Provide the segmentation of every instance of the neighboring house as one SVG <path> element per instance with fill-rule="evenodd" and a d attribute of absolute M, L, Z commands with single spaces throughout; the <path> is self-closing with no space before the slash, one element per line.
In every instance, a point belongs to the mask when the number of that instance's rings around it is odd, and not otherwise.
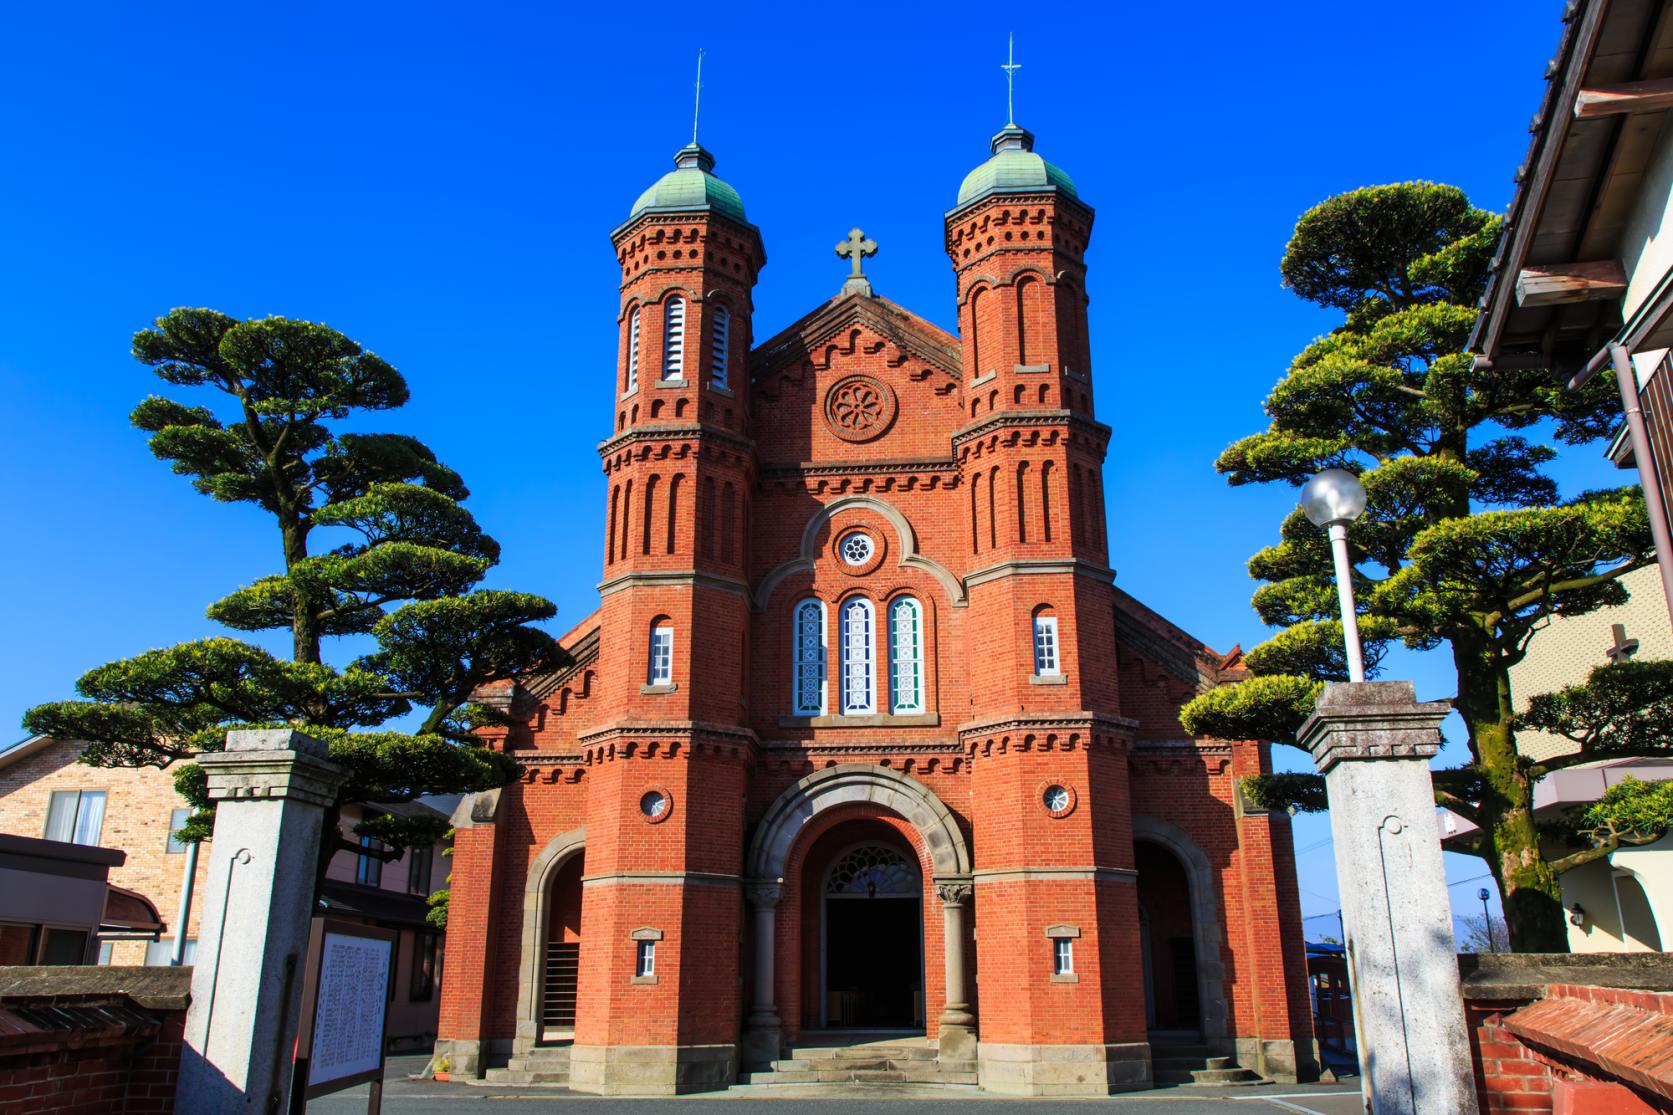
<path fill-rule="evenodd" d="M 169 964 L 186 863 L 190 857 L 173 835 L 189 816 L 189 806 L 173 789 L 173 770 L 90 767 L 77 762 L 82 744 L 38 735 L 0 753 L 0 834 L 13 834 L 61 859 L 85 852 L 92 862 L 108 864 L 113 903 L 102 916 L 105 927 L 84 961 L 120 965 Z M 436 1037 L 443 936 L 426 922 L 427 896 L 446 885 L 448 863 L 440 844 L 410 852 L 389 863 L 341 850 L 330 863 L 322 889 L 321 914 L 395 929 L 400 933 L 387 1034 L 391 1049 L 427 1047 Z M 59 917 L 16 917 L 15 889 L 0 875 L 0 954 L 6 951 L 19 931 L 7 935 L 5 923 L 87 926 L 87 901 L 60 907 Z M 194 959 L 202 895 L 214 850 L 205 842 L 198 857 L 184 962 Z M 116 888 L 145 900 L 161 914 L 162 935 L 139 940 L 129 923 L 144 920 L 122 904 Z M 440 798 L 441 811 L 423 802 L 380 807 L 398 813 L 427 812 L 444 817 L 453 802 Z M 347 837 L 368 806 L 345 805 L 340 823 Z M 0 845 L 0 872 L 9 861 L 10 844 Z M 60 938 L 54 956 L 69 951 L 68 938 Z M 46 945 L 45 937 L 37 934 L 36 956 Z"/>
<path fill-rule="evenodd" d="M 119 939 L 154 940 L 163 926 L 155 908 L 140 895 L 107 884 L 108 869 L 121 866 L 126 858 L 120 850 L 0 833 L 0 966 L 93 964 L 103 943 Z"/>
<path fill-rule="evenodd" d="M 1673 837 L 1652 844 L 1621 849 L 1604 858 L 1562 874 L 1563 904 L 1570 913 L 1568 933 L 1571 952 L 1660 951 L 1664 937 L 1673 938 Z M 1511 670 L 1512 690 L 1518 711 L 1525 711 L 1533 697 L 1582 682 L 1592 669 L 1615 658 L 1673 659 L 1673 633 L 1669 630 L 1658 571 L 1648 566 L 1622 578 L 1632 598 L 1625 604 L 1576 617 L 1555 616 L 1532 644 L 1529 656 Z M 1619 759 L 1562 770 L 1543 778 L 1534 791 L 1535 817 L 1553 822 L 1594 802 L 1610 786 L 1629 776 L 1648 781 L 1673 778 L 1673 757 L 1666 759 Z M 1518 731 L 1518 751 L 1535 761 L 1576 751 L 1573 741 L 1541 732 Z M 1468 842 L 1476 829 L 1467 820 L 1442 812 L 1443 842 L 1450 846 Z M 1554 841 L 1546 851 L 1556 857 L 1573 850 Z"/>
<path fill-rule="evenodd" d="M 1655 529 L 1662 586 L 1673 594 L 1673 558 L 1666 496 L 1673 472 L 1673 223 L 1673 0 L 1575 0 L 1564 8 L 1565 29 L 1547 73 L 1547 91 L 1533 120 L 1530 150 L 1520 169 L 1483 307 L 1469 343 L 1479 368 L 1503 371 L 1549 369 L 1554 382 L 1576 388 L 1596 374 L 1617 382 L 1628 421 L 1609 453 L 1618 464 L 1637 467 Z"/>

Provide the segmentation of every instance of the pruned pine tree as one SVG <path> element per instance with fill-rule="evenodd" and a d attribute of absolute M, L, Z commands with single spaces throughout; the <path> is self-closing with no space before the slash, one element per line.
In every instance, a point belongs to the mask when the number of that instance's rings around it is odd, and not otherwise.
<path fill-rule="evenodd" d="M 1466 726 L 1470 763 L 1436 775 L 1437 801 L 1480 827 L 1476 848 L 1501 886 L 1512 942 L 1519 951 L 1567 951 L 1556 866 L 1542 854 L 1531 806 L 1533 785 L 1551 770 L 1664 745 L 1597 737 L 1571 755 L 1536 761 L 1518 752 L 1510 674 L 1552 615 L 1579 615 L 1626 599 L 1619 577 L 1653 560 L 1642 494 L 1632 487 L 1562 499 L 1545 466 L 1557 455 L 1551 441 L 1579 447 L 1606 439 L 1620 419 L 1619 406 L 1604 376 L 1573 392 L 1545 370 L 1479 370 L 1464 348 L 1501 223 L 1454 188 L 1425 182 L 1359 189 L 1322 203 L 1301 217 L 1280 268 L 1286 286 L 1305 299 L 1344 312 L 1342 325 L 1304 348 L 1265 401 L 1268 429 L 1232 444 L 1216 463 L 1232 484 L 1302 483 L 1323 469 L 1340 466 L 1358 474 L 1368 493 L 1368 509 L 1349 529 L 1360 625 L 1371 670 L 1394 642 L 1451 656 L 1457 679 L 1455 706 Z M 1323 681 L 1347 679 L 1328 539 L 1297 510 L 1282 523 L 1279 542 L 1250 559 L 1258 614 L 1279 632 L 1246 656 L 1253 679 L 1197 698 L 1183 716 L 1191 731 L 1227 738 L 1292 742 Z M 1309 802 L 1270 783 L 1251 787 L 1262 797 Z"/>
<path fill-rule="evenodd" d="M 537 595 L 476 588 L 500 552 L 461 503 L 469 495 L 460 477 L 410 435 L 345 433 L 335 427 L 353 414 L 396 409 L 409 397 L 404 379 L 388 363 L 328 326 L 276 317 L 242 321 L 208 309 L 176 309 L 134 337 L 133 354 L 168 384 L 218 393 L 217 406 L 190 406 L 166 397 L 148 397 L 131 414 L 154 454 L 216 501 L 252 504 L 270 515 L 283 557 L 282 571 L 259 578 L 208 607 L 208 616 L 239 632 L 288 631 L 289 659 L 235 638 L 209 638 L 149 652 L 91 669 L 76 683 L 82 699 L 35 706 L 23 718 L 28 731 L 88 742 L 80 761 L 97 766 L 175 766 L 175 784 L 196 810 L 181 839 L 205 840 L 213 820 L 196 754 L 222 749 L 229 729 L 289 726 L 321 739 L 351 775 L 325 818 L 319 872 L 340 847 L 389 859 L 443 837 L 446 821 L 375 811 L 353 829 L 375 843 L 368 849 L 339 835 L 343 803 L 401 803 L 424 795 L 489 790 L 517 776 L 515 760 L 483 746 L 474 731 L 500 715 L 471 699 L 478 686 L 558 661 L 561 651 L 537 624 L 555 615 L 554 605 Z M 376 648 L 340 667 L 324 662 L 321 645 L 330 637 L 369 636 Z"/>

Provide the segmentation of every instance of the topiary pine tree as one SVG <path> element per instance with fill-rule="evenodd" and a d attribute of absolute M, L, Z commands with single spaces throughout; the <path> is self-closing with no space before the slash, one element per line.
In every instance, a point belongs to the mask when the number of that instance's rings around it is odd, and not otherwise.
<path fill-rule="evenodd" d="M 1537 763 L 1517 751 L 1510 673 L 1550 615 L 1579 615 L 1626 598 L 1618 577 L 1653 560 L 1645 509 L 1636 487 L 1563 500 L 1544 468 L 1556 451 L 1523 435 L 1535 429 L 1568 446 L 1598 442 L 1619 422 L 1619 406 L 1602 376 L 1572 393 L 1543 370 L 1479 370 L 1464 347 L 1501 223 L 1454 188 L 1425 182 L 1363 188 L 1328 200 L 1301 217 L 1280 267 L 1285 285 L 1307 300 L 1345 312 L 1343 325 L 1303 349 L 1264 403 L 1270 427 L 1227 448 L 1216 464 L 1233 485 L 1280 482 L 1298 486 L 1322 469 L 1341 466 L 1358 474 L 1368 493 L 1368 509 L 1349 529 L 1359 621 L 1371 670 L 1395 639 L 1416 650 L 1446 649 L 1457 673 L 1456 709 L 1466 725 L 1470 762 L 1457 771 L 1436 772 L 1437 801 L 1480 827 L 1477 848 L 1501 886 L 1512 942 L 1518 951 L 1567 951 L 1556 869 L 1542 854 L 1531 806 L 1533 785 L 1547 771 L 1598 759 L 1598 746 Z M 1193 700 L 1182 717 L 1193 733 L 1292 743 L 1323 682 L 1347 678 L 1328 539 L 1297 510 L 1281 526 L 1281 541 L 1250 559 L 1256 611 L 1280 632 L 1246 656 L 1253 679 Z M 1266 797 L 1298 797 L 1270 784 L 1255 790 Z"/>
<path fill-rule="evenodd" d="M 135 336 L 133 354 L 169 384 L 212 389 L 224 395 L 224 415 L 153 395 L 134 409 L 132 423 L 150 434 L 150 450 L 214 500 L 255 505 L 270 515 L 282 545 L 283 572 L 262 578 L 208 607 L 208 616 L 238 631 L 288 630 L 293 652 L 288 660 L 239 639 L 210 637 L 93 668 L 76 683 L 83 700 L 42 704 L 24 714 L 28 731 L 87 742 L 81 761 L 95 766 L 178 766 L 174 783 L 196 810 L 181 839 L 205 840 L 213 823 L 202 772 L 191 757 L 223 748 L 228 729 L 289 725 L 323 740 L 350 775 L 324 819 L 319 874 L 339 848 L 367 851 L 340 836 L 342 803 L 400 803 L 425 795 L 484 790 L 503 785 L 519 772 L 514 759 L 481 745 L 473 729 L 502 718 L 470 698 L 480 685 L 557 661 L 562 652 L 536 624 L 555 615 L 554 605 L 535 595 L 475 588 L 500 553 L 460 503 L 469 495 L 461 479 L 420 442 L 406 435 L 341 433 L 333 426 L 355 413 L 399 408 L 409 393 L 396 369 L 330 327 L 276 317 L 244 321 L 207 309 L 175 309 Z M 443 837 L 445 819 L 373 812 L 353 830 L 376 841 L 371 853 L 387 860 Z M 325 637 L 368 635 L 377 647 L 339 669 L 321 660 Z M 410 731 L 380 728 L 413 715 Z"/>

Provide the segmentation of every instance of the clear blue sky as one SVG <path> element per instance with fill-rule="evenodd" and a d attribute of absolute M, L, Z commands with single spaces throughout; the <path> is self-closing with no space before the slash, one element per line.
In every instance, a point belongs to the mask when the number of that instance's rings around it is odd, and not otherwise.
<path fill-rule="evenodd" d="M 151 457 L 125 417 L 138 399 L 165 386 L 128 357 L 131 334 L 174 305 L 324 320 L 391 360 L 410 381 L 412 404 L 376 424 L 421 436 L 472 485 L 474 514 L 506 549 L 490 583 L 542 592 L 560 603 L 560 630 L 592 609 L 601 563 L 602 483 L 594 445 L 608 430 L 618 296 L 609 233 L 690 135 L 692 56 L 705 47 L 702 137 L 766 238 L 755 335 L 763 339 L 835 293 L 846 269 L 831 246 L 856 223 L 882 246 L 869 268 L 878 292 L 952 329 L 954 279 L 941 247 L 943 212 L 1005 118 L 1004 33 L 1017 32 L 1017 116 L 1099 213 L 1088 259 L 1099 413 L 1115 429 L 1106 474 L 1113 561 L 1122 585 L 1216 648 L 1261 641 L 1243 561 L 1273 538 L 1293 491 L 1228 488 L 1211 465 L 1225 444 L 1263 426 L 1260 402 L 1294 353 L 1336 319 L 1281 290 L 1276 266 L 1297 215 L 1329 195 L 1363 185 L 1420 178 L 1454 182 L 1490 210 L 1506 206 L 1560 27 L 1560 0 L 1300 0 L 1287 4 L 1095 4 L 1038 8 L 1041 24 L 1019 23 L 1016 5 L 776 5 L 12 4 L 0 22 L 0 486 L 9 538 L 0 555 L 6 600 L 0 645 L 0 731 L 14 734 L 24 707 L 67 695 L 81 671 L 113 658 L 211 633 L 204 605 L 277 566 L 277 540 L 256 511 L 210 503 Z M 1314 817 L 1296 824 L 1307 913 L 1336 909 L 1327 823 Z M 1561 465 L 1567 488 L 1619 482 L 1590 451 Z M 1451 695 L 1443 662 L 1400 661 L 1426 698 Z M 1481 873 L 1480 861 L 1452 858 L 1455 879 Z"/>

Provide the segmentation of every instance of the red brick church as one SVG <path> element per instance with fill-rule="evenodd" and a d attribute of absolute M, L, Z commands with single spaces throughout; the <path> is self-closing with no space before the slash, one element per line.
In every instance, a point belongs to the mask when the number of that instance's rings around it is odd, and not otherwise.
<path fill-rule="evenodd" d="M 525 764 L 523 781 L 468 799 L 458 812 L 438 1057 L 455 1076 L 563 1080 L 586 1092 L 663 1093 L 723 1088 L 739 1080 L 816 1079 L 857 1038 L 881 1044 L 847 1049 L 859 1077 L 946 1080 L 1017 1094 L 1097 1094 L 1147 1086 L 1213 1055 L 1282 1081 L 1310 1073 L 1314 1052 L 1289 820 L 1241 802 L 1237 779 L 1269 768 L 1262 745 L 1187 738 L 1176 712 L 1189 697 L 1240 674 L 1237 667 L 1113 586 L 1101 472 L 1112 430 L 1095 418 L 1084 260 L 1094 216 L 1067 174 L 1034 153 L 1034 136 L 1012 123 L 992 139 L 992 157 L 967 175 L 944 222 L 956 283 L 958 336 L 873 293 L 861 263 L 876 248 L 856 230 L 839 248 L 852 272 L 840 295 L 756 345 L 751 293 L 766 259 L 762 237 L 704 147 L 687 145 L 611 236 L 622 274 L 615 400 L 600 450 L 608 492 L 600 608 L 562 639 L 573 663 L 491 693 L 513 722 L 490 739 Z"/>

